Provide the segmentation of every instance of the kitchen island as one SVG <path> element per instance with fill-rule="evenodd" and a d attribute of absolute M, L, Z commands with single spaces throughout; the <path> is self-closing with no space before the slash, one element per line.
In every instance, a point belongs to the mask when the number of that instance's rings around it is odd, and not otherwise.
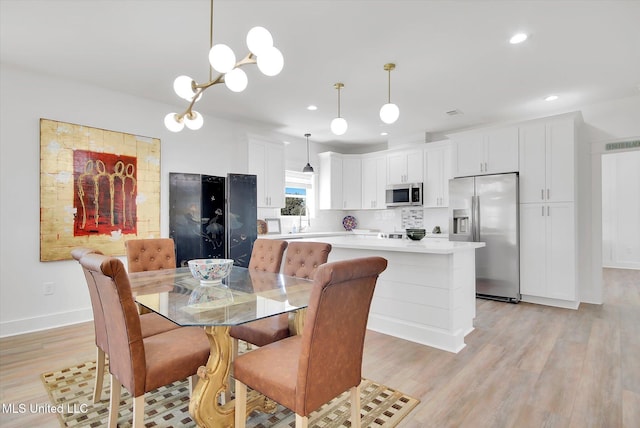
<path fill-rule="evenodd" d="M 473 330 L 473 320 L 475 316 L 475 249 L 486 246 L 481 242 L 453 242 L 446 240 L 425 239 L 418 241 L 403 239 L 387 239 L 358 235 L 352 236 L 313 237 L 301 240 L 331 243 L 332 247 L 328 261 L 333 261 L 372 256 L 380 256 L 388 259 L 388 267 L 379 277 L 373 299 L 367 328 L 404 339 L 456 353 L 465 348 L 464 337 Z"/>

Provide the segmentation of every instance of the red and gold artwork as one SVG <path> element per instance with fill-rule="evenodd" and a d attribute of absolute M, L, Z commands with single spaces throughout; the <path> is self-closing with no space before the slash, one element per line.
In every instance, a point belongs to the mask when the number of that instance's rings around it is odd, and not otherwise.
<path fill-rule="evenodd" d="M 97 234 L 109 234 L 113 231 L 119 231 L 125 234 L 136 234 L 136 195 L 137 191 L 136 166 L 136 158 L 105 153 L 98 153 L 81 150 L 74 150 L 74 206 L 76 214 L 74 224 L 74 236 Z"/>
<path fill-rule="evenodd" d="M 45 119 L 41 119 L 40 206 L 40 261 L 69 260 L 72 247 L 85 246 L 98 249 L 108 255 L 125 255 L 124 244 L 125 239 L 159 237 L 160 187 L 160 139 L 141 136 Z"/>

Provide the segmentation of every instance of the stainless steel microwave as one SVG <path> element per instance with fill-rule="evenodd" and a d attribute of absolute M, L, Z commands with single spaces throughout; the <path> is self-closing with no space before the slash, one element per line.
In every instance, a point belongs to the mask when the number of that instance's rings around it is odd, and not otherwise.
<path fill-rule="evenodd" d="M 403 206 L 423 206 L 423 183 L 406 183 L 404 184 L 388 185 L 386 189 L 386 206 L 390 207 Z"/>

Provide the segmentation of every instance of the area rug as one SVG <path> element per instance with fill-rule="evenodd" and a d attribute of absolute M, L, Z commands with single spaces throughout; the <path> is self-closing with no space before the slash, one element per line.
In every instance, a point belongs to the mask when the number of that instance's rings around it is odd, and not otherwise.
<path fill-rule="evenodd" d="M 61 410 L 58 415 L 62 427 L 99 427 L 106 426 L 108 418 L 109 377 L 106 373 L 102 401 L 94 405 L 92 400 L 95 372 L 95 361 L 40 375 L 51 400 L 52 405 Z M 362 427 L 395 427 L 420 401 L 386 386 L 364 378 L 361 385 Z M 188 382 L 183 380 L 145 394 L 145 426 L 149 428 L 154 427 L 171 428 L 196 427 L 189 414 Z M 310 415 L 309 426 L 326 428 L 350 427 L 350 410 L 349 393 L 346 392 Z M 254 412 L 247 421 L 247 426 L 255 428 L 295 427 L 295 415 L 287 409 L 279 405 L 275 414 L 266 414 Z M 118 424 L 119 428 L 130 427 L 132 422 L 132 399 L 123 387 Z"/>

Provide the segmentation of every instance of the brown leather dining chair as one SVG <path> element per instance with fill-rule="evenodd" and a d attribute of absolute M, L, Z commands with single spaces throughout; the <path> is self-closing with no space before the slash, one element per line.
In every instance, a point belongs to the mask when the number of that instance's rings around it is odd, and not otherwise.
<path fill-rule="evenodd" d="M 89 292 L 93 315 L 95 340 L 97 353 L 96 358 L 96 374 L 93 397 L 93 402 L 96 403 L 100 401 L 102 392 L 105 366 L 105 355 L 108 355 L 108 344 L 104 313 L 97 289 L 91 275 L 87 270 L 83 268 Z M 141 333 L 144 338 L 156 334 L 178 328 L 178 325 L 155 313 L 150 313 L 141 315 L 140 316 Z M 103 255 L 101 251 L 89 248 L 77 247 L 72 250 L 71 254 L 74 259 L 78 261 L 87 254 L 93 253 Z"/>
<path fill-rule="evenodd" d="M 176 269 L 175 245 L 173 238 L 152 238 L 150 239 L 133 239 L 125 241 L 125 246 L 127 258 L 127 267 L 129 273 L 165 269 Z"/>
<path fill-rule="evenodd" d="M 133 428 L 144 427 L 144 394 L 159 387 L 188 377 L 193 389 L 193 377 L 200 366 L 206 365 L 210 350 L 209 342 L 203 329 L 198 327 L 181 327 L 146 337 L 142 336 L 141 323 L 132 294 L 128 275 L 123 264 L 119 259 L 89 252 L 80 258 L 80 263 L 97 289 L 104 314 L 109 353 L 109 370 L 111 374 L 111 389 L 109 409 L 109 427 L 116 427 L 122 386 L 126 388 L 133 397 Z"/>
<path fill-rule="evenodd" d="M 258 238 L 254 243 L 248 267 L 249 271 L 262 271 L 276 273 L 280 272 L 283 256 L 288 244 L 287 241 L 280 240 L 264 239 Z M 237 340 L 242 340 L 259 346 L 262 341 L 257 339 L 259 343 L 255 343 L 256 337 L 261 338 L 260 331 L 264 329 L 260 328 L 261 320 L 238 326 L 232 326 L 229 333 L 233 342 L 233 350 L 234 356 L 237 355 L 238 344 Z"/>
<path fill-rule="evenodd" d="M 238 356 L 233 363 L 236 381 L 235 420 L 236 428 L 244 427 L 246 422 L 246 400 L 247 386 L 272 399 L 296 413 L 296 428 L 307 427 L 309 414 L 345 391 L 350 389 L 351 407 L 351 426 L 360 427 L 360 385 L 365 332 L 372 297 L 379 274 L 386 269 L 387 261 L 380 257 L 366 257 L 323 264 L 317 268 L 302 334 L 290 337 Z"/>
<path fill-rule="evenodd" d="M 317 242 L 294 242 L 288 244 L 282 271 L 284 275 L 312 279 L 318 266 L 327 262 L 328 256 L 332 248 L 330 244 Z M 281 314 L 241 325 L 232 327 L 230 333 L 235 340 L 233 346 L 234 357 L 237 353 L 237 340 L 243 340 L 248 343 L 258 346 L 262 346 L 290 336 L 291 332 L 289 326 L 289 314 Z"/>

